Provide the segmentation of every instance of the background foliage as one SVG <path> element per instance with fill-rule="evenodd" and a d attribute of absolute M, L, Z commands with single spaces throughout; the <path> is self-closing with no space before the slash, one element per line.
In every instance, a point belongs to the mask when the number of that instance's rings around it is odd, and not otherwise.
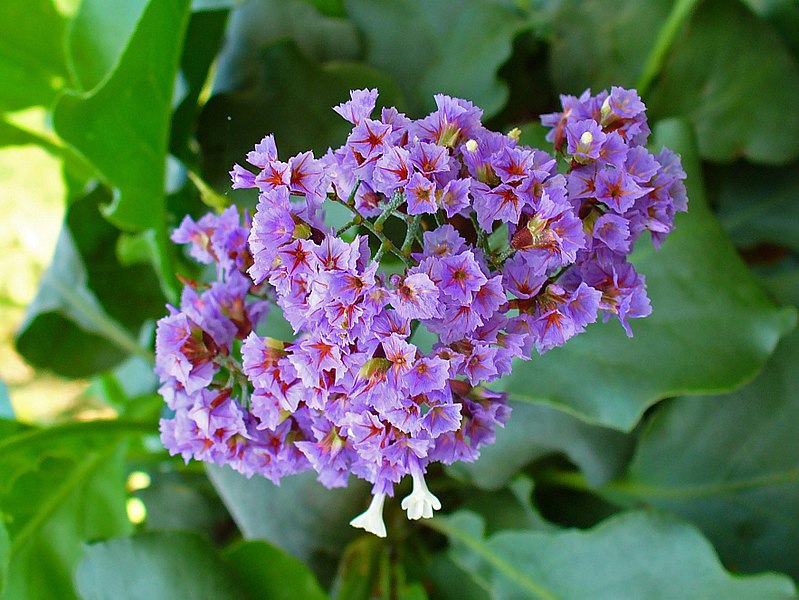
<path fill-rule="evenodd" d="M 26 217 L 10 221 L 3 238 L 56 248 L 16 333 L 16 349 L 43 380 L 76 379 L 83 394 L 65 412 L 37 421 L 32 404 L 46 400 L 0 384 L 0 597 L 4 599 L 131 598 L 672 598 L 676 597 L 791 598 L 799 575 L 799 334 L 794 330 L 799 281 L 799 5 L 795 0 L 163 0 L 6 0 L 0 4 L 0 182 L 4 213 L 14 205 Z M 478 462 L 435 472 L 430 486 L 441 496 L 447 514 L 416 524 L 389 507 L 387 541 L 346 526 L 366 503 L 367 487 L 327 491 L 310 476 L 296 476 L 281 485 L 171 459 L 158 443 L 157 422 L 162 407 L 150 369 L 154 323 L 180 290 L 176 273 L 194 277 L 198 270 L 167 241 L 179 219 L 235 203 L 252 207 L 255 198 L 228 190 L 227 172 L 263 134 L 274 132 L 283 155 L 341 144 L 346 125 L 331 109 L 353 88 L 379 86 L 382 101 L 418 117 L 430 109 L 436 91 L 466 97 L 482 107 L 491 128 L 521 127 L 527 144 L 544 144 L 536 115 L 558 109 L 558 94 L 638 85 L 655 128 L 654 146 L 667 145 L 682 155 L 691 205 L 660 253 L 641 243 L 634 262 L 647 277 L 654 310 L 629 341 L 616 324 L 597 324 L 568 345 L 521 365 L 499 385 L 512 397 L 515 415 Z M 20 316 L 18 272 L 31 268 L 4 258 L 2 294 L 5 322 Z M 57 241 L 38 206 L 20 199 L 43 196 L 64 220 Z"/>

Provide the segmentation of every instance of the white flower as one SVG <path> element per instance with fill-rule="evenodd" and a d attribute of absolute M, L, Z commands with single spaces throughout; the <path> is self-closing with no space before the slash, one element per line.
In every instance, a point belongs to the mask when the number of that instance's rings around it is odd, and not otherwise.
<path fill-rule="evenodd" d="M 401 506 L 403 510 L 407 510 L 408 519 L 417 520 L 421 518 L 433 518 L 433 510 L 440 510 L 441 504 L 437 497 L 431 493 L 427 487 L 423 474 L 419 473 L 412 473 L 413 485 L 413 490 L 411 494 L 402 500 Z"/>
<path fill-rule="evenodd" d="M 350 525 L 357 528 L 361 528 L 379 537 L 386 537 L 386 530 L 382 516 L 383 506 L 385 499 L 385 494 L 382 493 L 374 495 L 370 504 L 367 510 L 350 521 Z"/>

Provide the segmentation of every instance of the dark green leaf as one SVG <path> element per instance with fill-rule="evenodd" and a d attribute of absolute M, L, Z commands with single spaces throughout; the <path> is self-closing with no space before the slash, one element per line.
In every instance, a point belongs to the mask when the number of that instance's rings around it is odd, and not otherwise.
<path fill-rule="evenodd" d="M 783 164 L 799 156 L 799 111 L 790 109 L 790 99 L 799 98 L 799 67 L 772 27 L 758 19 L 736 0 L 710 0 L 701 3 L 681 35 L 676 38 L 672 52 L 650 96 L 650 107 L 653 115 L 689 118 L 695 128 L 702 157 L 717 161 L 729 161 L 742 156 L 759 163 Z"/>
<path fill-rule="evenodd" d="M 0 111 L 15 110 L 34 105 L 49 106 L 57 93 L 67 82 L 69 78 L 64 55 L 63 42 L 66 23 L 65 19 L 57 10 L 52 0 L 4 0 L 0 5 L 0 82 Z"/>
<path fill-rule="evenodd" d="M 329 490 L 316 480 L 314 473 L 304 473 L 287 477 L 277 486 L 267 479 L 258 476 L 248 479 L 228 468 L 209 466 L 206 471 L 246 539 L 265 539 L 305 562 L 312 558 L 323 556 L 337 556 L 344 546 L 360 532 L 349 526 L 348 522 L 362 511 L 366 505 L 367 489 L 353 480 L 348 487 Z"/>
<path fill-rule="evenodd" d="M 796 175 L 799 168 L 799 163 L 779 168 L 756 167 L 746 163 L 737 163 L 733 166 L 714 168 L 710 174 L 709 188 L 715 186 L 714 194 L 719 220 L 735 244 L 741 249 L 764 243 L 778 244 L 799 252 L 799 180 Z"/>
<path fill-rule="evenodd" d="M 533 481 L 527 476 L 519 475 L 504 488 L 492 491 L 468 490 L 465 500 L 460 508 L 474 512 L 483 518 L 485 522 L 486 531 L 490 534 L 503 530 L 525 529 L 530 530 L 549 530 L 556 529 L 553 525 L 544 520 L 532 504 L 532 497 L 534 486 Z"/>
<path fill-rule="evenodd" d="M 240 585 L 251 592 L 253 597 L 269 598 L 271 600 L 323 600 L 328 597 L 321 588 L 315 577 L 304 564 L 281 550 L 263 541 L 250 541 L 239 544 L 223 554 Z"/>
<path fill-rule="evenodd" d="M 427 568 L 426 581 L 432 589 L 433 598 L 440 600 L 489 600 L 489 594 L 471 578 L 469 574 L 455 564 L 448 553 L 441 552 L 431 556 Z"/>
<path fill-rule="evenodd" d="M 690 200 L 688 214 L 678 216 L 676 229 L 656 254 L 649 245 L 635 251 L 634 264 L 646 276 L 653 309 L 651 316 L 631 324 L 636 337 L 628 340 L 618 323 L 596 324 L 564 346 L 516 366 L 513 372 L 502 385 L 515 399 L 549 402 L 594 423 L 630 431 L 646 408 L 662 398 L 684 393 L 715 393 L 732 390 L 750 379 L 761 369 L 782 334 L 794 326 L 795 311 L 776 308 L 740 258 L 706 205 L 696 153 L 688 129 L 678 122 L 668 122 L 658 129 L 658 148 L 662 144 L 682 154 Z"/>
<path fill-rule="evenodd" d="M 497 70 L 511 55 L 513 38 L 532 24 L 505 1 L 461 0 L 454 2 L 415 0 L 346 0 L 346 10 L 367 39 L 367 62 L 393 76 L 406 93 L 411 110 L 419 115 L 434 108 L 433 94 L 443 93 L 468 99 L 483 109 L 486 117 L 495 115 L 507 101 L 507 86 L 497 78 Z"/>
<path fill-rule="evenodd" d="M 473 463 L 455 465 L 456 472 L 463 472 L 477 485 L 482 488 L 495 489 L 505 485 L 515 473 L 525 465 L 548 454 L 562 451 L 584 472 L 588 480 L 596 484 L 610 480 L 624 469 L 631 454 L 634 441 L 630 436 L 608 428 L 590 425 L 570 414 L 549 406 L 519 402 L 512 402 L 513 412 L 504 429 L 497 430 L 497 442 L 482 449 L 480 459 Z"/>
<path fill-rule="evenodd" d="M 331 63 L 321 66 L 304 57 L 293 43 L 285 42 L 266 48 L 261 55 L 260 71 L 256 86 L 240 91 L 216 95 L 209 100 L 201 117 L 198 137 L 203 149 L 205 178 L 221 187 L 229 187 L 229 171 L 233 163 L 243 163 L 246 154 L 265 134 L 274 133 L 280 155 L 284 160 L 296 153 L 311 149 L 319 156 L 329 148 L 342 145 L 352 126 L 333 111 L 332 107 L 349 99 L 349 90 L 367 87 L 377 87 L 382 91 L 378 103 L 393 104 L 399 95 L 397 87 L 384 74 L 357 63 Z"/>
<path fill-rule="evenodd" d="M 115 69 L 125 49 L 129 43 L 147 7 L 149 0 L 126 0 L 122 1 L 96 0 L 82 0 L 77 13 L 70 22 L 66 44 L 69 64 L 75 83 L 81 91 L 93 89 Z"/>
<path fill-rule="evenodd" d="M 59 135 L 83 154 L 117 192 L 113 202 L 106 207 L 106 215 L 118 226 L 131 229 L 142 229 L 164 226 L 164 176 L 172 93 L 185 26 L 188 20 L 189 0 L 162 0 L 149 2 L 113 73 L 96 89 L 86 94 L 69 93 L 61 97 L 54 110 L 54 124 Z"/>
<path fill-rule="evenodd" d="M 529 532 L 503 532 L 484 539 L 482 521 L 472 513 L 462 512 L 451 517 L 432 521 L 431 526 L 447 535 L 452 543 L 455 560 L 477 581 L 483 583 L 497 600 L 508 598 L 562 598 L 623 599 L 627 598 L 670 599 L 679 597 L 752 599 L 759 600 L 796 597 L 795 587 L 787 577 L 771 574 L 747 577 L 733 577 L 721 567 L 710 544 L 692 527 L 667 514 L 640 512 L 626 513 L 608 520 L 590 531 L 566 531 L 551 533 Z"/>
<path fill-rule="evenodd" d="M 228 569 L 209 542 L 194 534 L 175 532 L 152 532 L 90 545 L 86 548 L 85 556 L 78 569 L 76 577 L 77 586 L 82 598 L 89 600 L 141 600 L 174 600 L 179 598 L 203 600 L 222 600 L 248 598 L 233 572 Z"/>
<path fill-rule="evenodd" d="M 734 394 L 703 399 L 681 398 L 670 401 L 659 410 L 644 431 L 628 475 L 608 487 L 609 498 L 629 502 L 645 502 L 677 512 L 697 524 L 714 543 L 726 565 L 740 571 L 781 570 L 799 578 L 799 566 L 794 558 L 799 551 L 799 448 L 796 425 L 799 421 L 799 382 L 796 378 L 796 368 L 799 363 L 799 331 L 782 341 L 763 373 L 753 382 Z"/>
<path fill-rule="evenodd" d="M 332 595 L 337 600 L 369 600 L 377 595 L 374 592 L 375 588 L 379 588 L 379 583 L 381 568 L 381 559 L 386 551 L 386 546 L 383 540 L 372 535 L 364 535 L 354 540 L 343 550 L 335 580 Z"/>

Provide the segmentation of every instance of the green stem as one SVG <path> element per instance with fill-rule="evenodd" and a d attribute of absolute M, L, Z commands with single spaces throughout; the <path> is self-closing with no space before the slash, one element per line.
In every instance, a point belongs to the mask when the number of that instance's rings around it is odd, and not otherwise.
<path fill-rule="evenodd" d="M 408 267 L 412 266 L 411 262 L 406 258 L 382 232 L 382 228 L 376 228 L 377 222 L 373 223 L 361 215 L 357 208 L 348 202 L 343 201 L 336 196 L 328 196 L 331 200 L 344 206 L 350 210 L 356 217 L 360 217 L 362 221 L 361 224 L 380 241 L 381 245 L 375 258 L 378 261 L 385 251 L 389 251 L 402 261 Z M 385 211 L 381 217 L 387 213 Z M 395 207 L 390 209 L 393 211 Z M 390 213 L 387 208 L 387 212 Z"/>
<path fill-rule="evenodd" d="M 88 436 L 115 434 L 121 435 L 157 433 L 157 424 L 153 422 L 123 419 L 104 419 L 91 421 L 74 421 L 52 427 L 32 429 L 0 440 L 0 455 L 4 456 L 28 445 L 34 445 L 40 442 L 45 442 L 50 445 L 60 438 L 68 438 L 74 436 L 82 440 L 86 440 Z"/>
<path fill-rule="evenodd" d="M 401 192 L 397 191 L 393 195 L 380 216 L 378 216 L 374 223 L 375 229 L 381 230 L 384 223 L 405 200 L 404 196 Z"/>
<path fill-rule="evenodd" d="M 416 215 L 407 223 L 406 236 L 400 251 L 404 256 L 409 256 L 414 242 L 417 236 L 420 224 L 420 216 Z"/>
<path fill-rule="evenodd" d="M 643 97 L 661 70 L 667 54 L 672 45 L 677 34 L 699 0 L 676 0 L 665 22 L 661 27 L 654 45 L 648 57 L 636 87 L 639 95 Z"/>
<path fill-rule="evenodd" d="M 199 192 L 201 201 L 208 206 L 218 212 L 221 212 L 230 205 L 230 200 L 225 196 L 217 192 L 201 178 L 198 174 L 187 168 L 187 175 Z"/>

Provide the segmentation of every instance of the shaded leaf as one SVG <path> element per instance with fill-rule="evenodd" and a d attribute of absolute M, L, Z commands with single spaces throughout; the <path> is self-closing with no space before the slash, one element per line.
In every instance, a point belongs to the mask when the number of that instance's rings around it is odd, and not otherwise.
<path fill-rule="evenodd" d="M 452 468 L 459 473 L 465 473 L 478 487 L 495 489 L 505 485 L 518 470 L 537 459 L 556 452 L 563 452 L 583 471 L 590 482 L 597 484 L 609 481 L 624 469 L 632 453 L 634 441 L 630 436 L 608 428 L 590 425 L 574 416 L 550 406 L 520 402 L 512 402 L 512 414 L 504 428 L 497 431 L 496 443 L 482 448 L 480 458 L 474 463 L 457 464 Z"/>
<path fill-rule="evenodd" d="M 316 480 L 314 473 L 303 473 L 284 478 L 279 486 L 264 478 L 256 476 L 248 479 L 229 468 L 225 468 L 209 465 L 207 469 L 208 475 L 246 539 L 265 539 L 305 562 L 315 558 L 337 556 L 344 546 L 357 535 L 359 531 L 349 526 L 349 521 L 363 510 L 367 503 L 368 488 L 360 482 L 351 481 L 348 487 L 329 490 Z"/>
<path fill-rule="evenodd" d="M 246 153 L 267 134 L 274 133 L 280 155 L 284 160 L 296 153 L 312 149 L 317 157 L 330 148 L 342 145 L 352 125 L 335 113 L 332 107 L 349 99 L 350 89 L 378 87 L 382 93 L 378 103 L 389 105 L 399 96 L 398 89 L 386 75 L 358 63 L 329 63 L 321 66 L 304 57 L 293 43 L 283 42 L 264 49 L 261 55 L 259 76 L 253 87 L 234 92 L 215 95 L 206 105 L 200 120 L 199 140 L 203 148 L 204 163 L 203 168 L 207 180 L 220 187 L 229 187 L 229 171 L 234 163 L 244 161 Z"/>
<path fill-rule="evenodd" d="M 495 115 L 506 102 L 508 95 L 507 86 L 497 78 L 497 70 L 511 55 L 513 38 L 532 24 L 507 3 L 499 1 L 461 0 L 454 2 L 415 0 L 345 0 L 346 11 L 367 39 L 367 62 L 393 76 L 406 93 L 410 108 L 418 116 L 434 108 L 433 93 L 443 93 L 468 99 L 483 109 L 486 117 Z"/>
<path fill-rule="evenodd" d="M 464 502 L 460 508 L 474 512 L 484 519 L 487 533 L 491 534 L 503 530 L 551 530 L 556 528 L 541 516 L 533 505 L 532 498 L 534 483 L 530 478 L 524 475 L 519 475 L 508 483 L 507 487 L 491 491 L 473 490 L 468 491 Z"/>
<path fill-rule="evenodd" d="M 798 165 L 794 164 L 785 167 L 773 168 L 756 167 L 747 163 L 738 163 L 728 167 L 718 167 L 710 171 L 709 187 L 715 187 L 714 195 L 719 221 L 738 248 L 745 248 L 768 242 L 784 246 L 799 253 L 799 180 L 796 176 Z"/>
<path fill-rule="evenodd" d="M 8 569 L 10 558 L 10 541 L 8 533 L 4 523 L 0 520 L 0 596 L 3 593 L 8 576 Z"/>
<path fill-rule="evenodd" d="M 381 560 L 386 550 L 386 546 L 383 540 L 373 535 L 362 535 L 353 541 L 343 550 L 333 586 L 332 597 L 338 600 L 369 600 L 376 596 L 374 588 L 379 588 L 379 581 L 381 573 Z"/>
<path fill-rule="evenodd" d="M 493 598 L 562 598 L 623 599 L 628 598 L 669 599 L 678 597 L 727 598 L 762 600 L 795 597 L 795 587 L 787 577 L 771 574 L 747 577 L 733 577 L 722 568 L 710 544 L 692 527 L 667 514 L 640 512 L 627 513 L 609 519 L 590 531 L 566 531 L 551 533 L 527 532 L 503 532 L 484 539 L 482 521 L 472 513 L 462 512 L 448 518 L 431 521 L 431 526 L 450 537 L 455 559 L 474 579 L 486 585 Z"/>
<path fill-rule="evenodd" d="M 799 66 L 770 25 L 758 19 L 737 0 L 709 0 L 700 4 L 690 21 L 675 41 L 673 49 L 649 98 L 651 113 L 659 117 L 684 117 L 690 120 L 696 130 L 701 157 L 716 161 L 729 161 L 743 156 L 755 162 L 771 164 L 783 164 L 799 156 L 799 111 L 787 110 L 777 98 L 799 99 Z"/>
<path fill-rule="evenodd" d="M 86 94 L 69 93 L 62 96 L 54 109 L 54 125 L 58 134 L 86 157 L 116 192 L 113 202 L 105 208 L 106 216 L 118 226 L 130 229 L 143 229 L 162 226 L 164 219 L 164 184 L 165 162 L 173 86 L 184 32 L 189 12 L 189 0 L 150 1 L 130 41 L 125 49 L 113 74 L 98 88 Z"/>
<path fill-rule="evenodd" d="M 688 175 L 689 213 L 678 215 L 675 230 L 656 254 L 649 245 L 637 248 L 632 260 L 645 276 L 653 309 L 652 316 L 631 323 L 635 337 L 628 340 L 618 323 L 596 324 L 564 346 L 515 366 L 514 372 L 500 383 L 513 399 L 549 402 L 591 422 L 630 431 L 646 408 L 664 397 L 687 393 L 714 393 L 731 390 L 748 381 L 761 369 L 782 334 L 792 328 L 796 313 L 791 309 L 779 309 L 773 304 L 739 256 L 705 203 L 697 156 L 688 129 L 675 120 L 658 127 L 657 148 L 662 144 L 681 154 Z"/>
<path fill-rule="evenodd" d="M 252 592 L 253 597 L 259 597 L 277 600 L 292 600 L 300 598 L 310 600 L 321 600 L 328 598 L 307 566 L 281 550 L 263 541 L 248 541 L 237 545 L 223 554 L 242 587 Z"/>
<path fill-rule="evenodd" d="M 799 578 L 799 566 L 794 558 L 799 550 L 799 444 L 795 427 L 799 419 L 799 383 L 796 378 L 796 367 L 799 362 L 799 331 L 782 341 L 762 374 L 752 383 L 733 394 L 702 399 L 680 398 L 670 401 L 659 410 L 643 432 L 635 457 L 626 476 L 608 486 L 608 497 L 623 502 L 645 502 L 674 511 L 691 520 L 705 532 L 729 567 L 741 571 L 778 570 Z"/>
<path fill-rule="evenodd" d="M 126 599 L 173 600 L 177 598 L 219 600 L 248 598 L 234 572 L 226 567 L 213 547 L 208 541 L 194 534 L 175 532 L 152 532 L 90 545 L 86 548 L 85 556 L 78 569 L 76 576 L 77 586 L 82 598 L 87 600 L 104 599 L 122 600 Z"/>

